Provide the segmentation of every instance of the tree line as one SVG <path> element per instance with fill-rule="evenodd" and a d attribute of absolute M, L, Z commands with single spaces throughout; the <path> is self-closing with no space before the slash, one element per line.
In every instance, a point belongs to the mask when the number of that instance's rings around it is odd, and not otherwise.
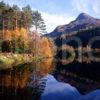
<path fill-rule="evenodd" d="M 37 11 L 30 9 L 32 8 L 28 5 L 22 8 L 20 8 L 16 5 L 10 6 L 11 5 L 4 3 L 6 2 L 1 1 L 0 4 L 0 44 L 1 48 L 0 49 L 2 49 L 2 52 L 12 52 L 10 51 L 15 52 L 17 49 L 17 51 L 24 52 L 25 47 L 28 51 L 31 47 L 31 49 L 35 46 L 34 43 L 36 43 L 34 38 L 34 42 L 31 38 L 34 32 L 30 32 L 30 28 L 33 27 L 33 28 L 36 32 L 37 35 L 37 31 L 38 32 L 42 33 L 46 31 L 46 26 L 43 19 L 41 14 L 40 12 L 36 10 Z"/>
<path fill-rule="evenodd" d="M 10 6 L 9 4 L 5 4 L 2 0 L 0 3 L 0 29 L 9 29 L 13 30 L 17 28 L 17 27 L 19 28 L 23 27 L 28 29 L 33 26 L 35 27 L 35 30 L 45 31 L 46 30 L 46 26 L 40 12 L 36 11 L 33 11 L 29 5 L 26 6 L 21 9 L 16 5 Z"/>

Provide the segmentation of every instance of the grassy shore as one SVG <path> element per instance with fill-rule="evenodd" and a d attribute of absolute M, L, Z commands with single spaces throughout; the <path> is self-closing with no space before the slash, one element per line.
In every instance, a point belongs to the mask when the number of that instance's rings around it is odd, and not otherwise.
<path fill-rule="evenodd" d="M 35 57 L 31 55 L 33 54 L 20 54 L 6 53 L 0 53 L 0 69 L 3 69 L 12 68 L 13 65 L 16 66 L 20 64 L 29 63 L 33 62 L 35 58 L 33 58 Z"/>

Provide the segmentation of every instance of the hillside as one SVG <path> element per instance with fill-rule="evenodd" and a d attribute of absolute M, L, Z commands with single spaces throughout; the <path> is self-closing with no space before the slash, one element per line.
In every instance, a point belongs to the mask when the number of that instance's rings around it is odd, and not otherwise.
<path fill-rule="evenodd" d="M 68 24 L 59 26 L 52 32 L 46 35 L 53 38 L 56 37 L 57 37 L 63 34 L 68 34 L 69 35 L 74 32 L 77 32 L 81 30 L 85 30 L 90 29 L 96 27 L 100 27 L 100 19 L 95 19 L 97 18 L 92 17 L 89 15 L 85 13 L 81 13 L 76 19 Z"/>

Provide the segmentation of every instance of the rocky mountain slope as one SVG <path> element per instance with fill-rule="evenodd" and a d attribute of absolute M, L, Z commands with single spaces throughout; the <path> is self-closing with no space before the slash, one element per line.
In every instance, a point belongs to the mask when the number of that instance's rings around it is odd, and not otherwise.
<path fill-rule="evenodd" d="M 59 26 L 52 32 L 46 35 L 50 37 L 55 37 L 59 36 L 63 34 L 69 34 L 73 32 L 77 32 L 77 31 L 90 29 L 96 27 L 100 27 L 100 19 L 95 18 L 85 13 L 81 13 L 76 19 L 68 24 Z"/>

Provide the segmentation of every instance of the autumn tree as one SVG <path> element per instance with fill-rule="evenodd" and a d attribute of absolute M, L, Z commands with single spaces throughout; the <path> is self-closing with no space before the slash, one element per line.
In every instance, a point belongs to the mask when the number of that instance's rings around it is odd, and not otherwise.
<path fill-rule="evenodd" d="M 3 41 L 1 45 L 2 49 L 2 52 L 11 52 L 11 42 L 8 40 L 4 41 Z"/>
<path fill-rule="evenodd" d="M 13 5 L 12 8 L 10 5 L 6 4 L 2 1 L 1 3 L 0 1 L 0 34 L 1 38 L 0 36 L 1 41 L 0 42 L 7 40 L 9 40 L 10 41 L 12 45 L 11 44 L 12 48 L 11 46 L 13 52 L 15 52 L 18 46 L 18 43 L 17 42 L 21 41 L 22 45 L 20 43 L 21 47 L 20 45 L 21 50 L 23 46 L 24 49 L 23 42 L 24 42 L 25 45 L 27 41 L 31 40 L 30 43 L 27 44 L 32 45 L 33 42 L 33 47 L 31 46 L 32 48 L 36 48 L 36 45 L 40 42 L 36 42 L 41 38 L 38 39 L 36 38 L 34 43 L 31 39 L 27 38 L 29 37 L 30 29 L 32 26 L 32 25 L 34 26 L 36 31 L 43 32 L 45 31 L 46 27 L 43 19 L 41 15 L 42 14 L 37 11 L 32 11 L 31 7 L 28 5 L 24 7 L 21 10 L 17 5 Z M 28 46 L 26 47 L 24 47 L 28 50 L 29 50 Z M 20 41 L 17 41 L 19 37 L 20 36 L 21 36 L 19 40 Z M 22 41 L 23 39 L 24 41 Z M 35 49 L 34 50 L 35 52 Z"/>
<path fill-rule="evenodd" d="M 20 53 L 24 53 L 24 41 L 21 36 L 20 36 L 17 41 L 17 51 Z"/>

